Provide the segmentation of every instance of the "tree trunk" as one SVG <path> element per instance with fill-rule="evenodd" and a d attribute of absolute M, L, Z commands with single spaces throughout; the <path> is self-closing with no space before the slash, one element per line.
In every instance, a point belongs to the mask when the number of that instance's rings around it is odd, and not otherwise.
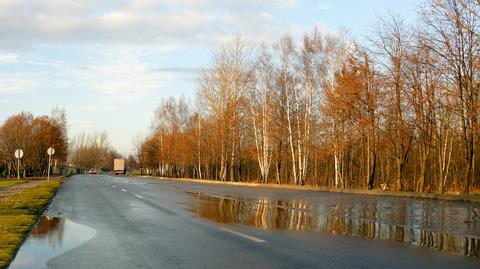
<path fill-rule="evenodd" d="M 421 151 L 420 156 L 421 154 L 420 167 L 420 172 L 416 186 L 415 191 L 418 192 L 424 192 L 425 182 L 425 173 L 428 156 L 427 150 L 424 148 L 422 148 Z"/>

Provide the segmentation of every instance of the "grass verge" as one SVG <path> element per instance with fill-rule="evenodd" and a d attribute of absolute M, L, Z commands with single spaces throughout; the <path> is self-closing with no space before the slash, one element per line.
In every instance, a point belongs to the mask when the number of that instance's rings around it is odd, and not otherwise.
<path fill-rule="evenodd" d="M 14 179 L 16 180 L 1 180 L 0 183 L 0 189 L 2 189 L 10 187 L 15 185 L 20 184 L 27 182 L 26 180 L 18 180 Z"/>
<path fill-rule="evenodd" d="M 41 182 L 19 192 L 15 192 L 11 194 L 7 194 L 1 198 L 0 207 L 0 268 L 5 268 L 8 264 L 28 233 L 40 213 L 41 213 L 60 185 L 62 181 L 56 180 Z"/>

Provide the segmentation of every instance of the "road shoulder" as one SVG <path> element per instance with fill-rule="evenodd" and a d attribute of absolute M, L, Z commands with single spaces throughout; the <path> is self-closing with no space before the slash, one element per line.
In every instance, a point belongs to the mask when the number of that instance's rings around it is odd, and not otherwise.
<path fill-rule="evenodd" d="M 361 195 L 388 196 L 411 198 L 428 199 L 433 199 L 449 201 L 458 201 L 480 203 L 480 194 L 475 194 L 468 195 L 462 194 L 447 194 L 425 193 L 409 192 L 389 191 L 375 190 L 353 189 L 340 189 L 314 186 L 305 185 L 307 186 L 285 185 L 271 184 L 243 182 L 229 182 L 209 180 L 203 180 L 184 178 L 173 178 L 149 176 L 138 176 L 128 175 L 131 177 L 141 179 L 146 179 L 169 180 L 183 182 L 191 182 L 203 184 L 215 184 L 237 186 L 242 186 L 262 188 L 279 189 L 305 191 L 330 192 L 335 193 L 360 194 Z"/>
<path fill-rule="evenodd" d="M 48 205 L 51 200 L 62 183 L 62 179 L 49 180 L 51 181 L 41 180 L 34 180 L 4 188 L 0 194 L 0 268 L 6 268 L 13 259 L 18 249 L 33 226 L 37 222 L 39 217 L 43 211 Z"/>

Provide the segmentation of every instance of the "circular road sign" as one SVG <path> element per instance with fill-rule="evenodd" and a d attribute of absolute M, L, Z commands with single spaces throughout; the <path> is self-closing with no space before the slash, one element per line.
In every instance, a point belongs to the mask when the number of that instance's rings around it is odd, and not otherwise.
<path fill-rule="evenodd" d="M 47 154 L 51 156 L 54 155 L 55 151 L 55 149 L 51 147 L 50 146 L 47 150 Z"/>
<path fill-rule="evenodd" d="M 14 154 L 17 159 L 21 159 L 22 158 L 24 154 L 22 149 L 17 149 Z"/>

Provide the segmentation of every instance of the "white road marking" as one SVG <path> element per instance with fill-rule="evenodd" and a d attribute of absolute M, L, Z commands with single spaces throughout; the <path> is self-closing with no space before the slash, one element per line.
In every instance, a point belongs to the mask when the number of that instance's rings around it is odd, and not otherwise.
<path fill-rule="evenodd" d="M 121 190 L 125 192 L 128 191 L 122 188 Z"/>
<path fill-rule="evenodd" d="M 220 230 L 236 235 L 249 240 L 253 241 L 257 243 L 266 243 L 266 241 L 262 239 L 252 236 L 236 231 L 221 227 L 219 227 Z"/>
<path fill-rule="evenodd" d="M 112 188 L 116 188 L 116 186 L 114 185 L 112 185 Z"/>
<path fill-rule="evenodd" d="M 143 199 L 143 197 L 137 194 L 133 194 L 138 198 Z"/>

